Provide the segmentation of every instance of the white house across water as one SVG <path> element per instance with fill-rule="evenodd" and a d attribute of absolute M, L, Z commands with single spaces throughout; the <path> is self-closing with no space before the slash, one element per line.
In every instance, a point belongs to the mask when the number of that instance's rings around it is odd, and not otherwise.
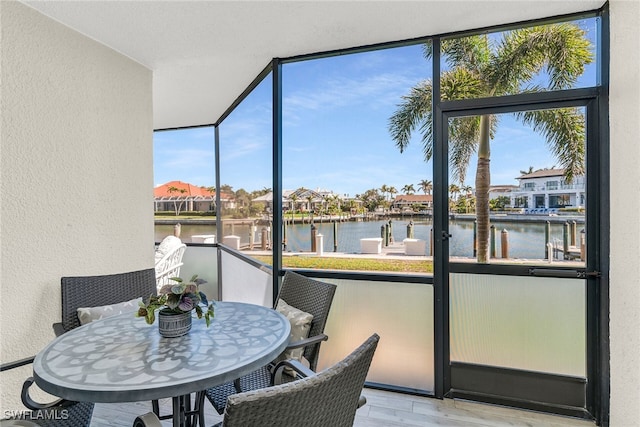
<path fill-rule="evenodd" d="M 523 175 L 517 178 L 520 182 L 520 186 L 509 193 L 512 208 L 524 208 L 526 212 L 541 210 L 544 214 L 551 210 L 566 208 L 573 208 L 584 209 L 586 200 L 585 191 L 585 187 L 586 181 L 584 175 L 577 176 L 569 183 L 564 176 L 564 169 L 544 169 Z"/>

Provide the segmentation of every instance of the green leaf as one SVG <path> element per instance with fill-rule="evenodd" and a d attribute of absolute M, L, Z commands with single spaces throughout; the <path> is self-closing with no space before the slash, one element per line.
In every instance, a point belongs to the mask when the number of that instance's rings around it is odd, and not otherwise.
<path fill-rule="evenodd" d="M 173 286 L 172 285 L 171 292 L 176 295 L 180 295 L 185 292 L 186 286 L 186 285 L 181 283 Z"/>
<path fill-rule="evenodd" d="M 153 324 L 155 320 L 155 310 L 147 310 L 147 313 L 145 317 L 147 324 Z"/>

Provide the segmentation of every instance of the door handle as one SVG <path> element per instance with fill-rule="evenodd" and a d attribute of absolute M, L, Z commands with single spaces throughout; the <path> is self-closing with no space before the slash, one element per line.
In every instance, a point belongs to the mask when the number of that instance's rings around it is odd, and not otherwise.
<path fill-rule="evenodd" d="M 445 241 L 452 237 L 452 234 L 451 234 L 446 231 L 442 231 L 442 240 Z"/>

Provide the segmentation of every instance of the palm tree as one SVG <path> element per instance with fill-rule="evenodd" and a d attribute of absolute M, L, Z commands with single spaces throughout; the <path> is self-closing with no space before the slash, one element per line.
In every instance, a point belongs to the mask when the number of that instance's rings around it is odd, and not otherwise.
<path fill-rule="evenodd" d="M 500 42 L 491 43 L 487 34 L 443 40 L 441 48 L 449 68 L 440 74 L 441 98 L 447 100 L 502 96 L 529 91 L 556 90 L 570 88 L 584 71 L 585 65 L 593 61 L 591 44 L 580 27 L 569 22 L 520 29 L 504 33 Z M 465 117 L 452 120 L 449 125 L 449 156 L 453 179 L 464 183 L 468 164 L 474 152 L 478 156 L 475 182 L 478 247 L 477 261 L 484 263 L 488 260 L 489 229 L 490 142 L 497 126 L 496 116 L 484 115 L 479 117 Z M 565 178 L 569 183 L 575 175 L 584 173 L 584 116 L 575 108 L 521 112 L 516 114 L 516 118 L 544 135 L 553 153 L 565 170 Z M 396 145 L 402 153 L 408 145 L 413 131 L 418 127 L 422 133 L 423 153 L 427 162 L 433 154 L 432 121 L 432 82 L 427 80 L 419 83 L 402 100 L 397 110 L 389 119 L 389 130 Z M 543 88 L 533 82 L 543 69 L 548 76 L 548 86 Z M 430 59 L 432 55 L 431 43 L 424 44 L 425 58 Z"/>
<path fill-rule="evenodd" d="M 402 189 L 402 192 L 407 195 L 412 195 L 415 193 L 415 189 L 413 185 L 414 184 L 406 184 L 408 185 L 404 185 Z"/>
<path fill-rule="evenodd" d="M 473 188 L 471 186 L 467 185 L 463 185 L 460 189 L 463 194 L 464 192 L 465 198 L 465 212 L 469 214 L 469 210 L 470 200 L 472 197 L 472 192 Z"/>
<path fill-rule="evenodd" d="M 177 192 L 181 194 L 186 194 L 187 190 L 183 188 L 178 188 L 174 186 L 171 186 L 167 188 L 167 190 L 170 194 Z M 174 208 L 176 216 L 179 216 L 182 205 L 184 202 L 184 200 L 180 201 L 180 205 L 176 202 L 178 201 L 180 196 L 178 196 L 178 198 L 173 200 L 174 206 Z"/>
<path fill-rule="evenodd" d="M 294 217 L 297 204 L 298 197 L 296 193 L 295 192 L 290 195 L 291 207 L 291 215 L 292 221 L 294 221 Z"/>
<path fill-rule="evenodd" d="M 450 205 L 455 205 L 455 203 L 458 199 L 458 195 L 460 194 L 461 190 L 459 186 L 455 184 L 450 184 L 449 187 L 450 201 Z"/>
<path fill-rule="evenodd" d="M 423 191 L 425 195 L 430 194 L 433 188 L 433 186 L 432 181 L 424 179 L 418 183 L 419 188 Z"/>
<path fill-rule="evenodd" d="M 522 170 L 520 170 L 520 174 L 522 175 L 526 175 L 530 174 L 534 172 L 534 168 L 533 166 L 529 166 L 528 171 Z"/>
<path fill-rule="evenodd" d="M 308 203 L 307 205 L 307 209 L 309 213 L 310 219 L 311 222 L 313 218 L 313 212 L 312 205 L 313 197 L 312 193 L 310 193 L 304 198 L 306 199 Z"/>
<path fill-rule="evenodd" d="M 390 200 L 391 202 L 394 198 L 395 194 L 399 193 L 398 192 L 397 190 L 394 186 L 390 186 L 388 189 L 388 191 L 390 195 Z"/>
<path fill-rule="evenodd" d="M 210 208 L 211 208 L 214 210 L 216 210 L 215 198 L 216 188 L 215 186 L 210 186 L 205 188 L 205 192 L 206 190 L 210 195 L 212 199 L 210 204 Z"/>
<path fill-rule="evenodd" d="M 389 189 L 390 187 L 385 184 L 383 184 L 380 189 L 380 191 L 384 196 L 386 201 L 387 197 L 388 192 L 389 194 Z"/>

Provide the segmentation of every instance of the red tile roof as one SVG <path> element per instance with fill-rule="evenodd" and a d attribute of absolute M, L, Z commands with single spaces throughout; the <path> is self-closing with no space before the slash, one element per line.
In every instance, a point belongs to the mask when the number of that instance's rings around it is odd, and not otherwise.
<path fill-rule="evenodd" d="M 154 198 L 187 197 L 195 197 L 199 196 L 204 197 L 210 197 L 215 196 L 215 191 L 210 192 L 204 187 L 200 187 L 180 181 L 172 181 L 154 188 Z M 179 190 L 177 191 L 170 191 L 168 190 L 173 187 Z"/>
<path fill-rule="evenodd" d="M 172 181 L 154 188 L 154 198 L 157 199 L 184 198 L 199 198 L 210 199 L 215 198 L 216 194 L 215 190 L 211 192 L 206 187 L 194 185 L 180 181 Z M 233 200 L 235 197 L 233 193 L 221 192 L 221 200 Z M 169 188 L 175 187 L 178 191 L 169 192 Z M 183 192 L 179 191 L 181 190 L 186 190 Z"/>

